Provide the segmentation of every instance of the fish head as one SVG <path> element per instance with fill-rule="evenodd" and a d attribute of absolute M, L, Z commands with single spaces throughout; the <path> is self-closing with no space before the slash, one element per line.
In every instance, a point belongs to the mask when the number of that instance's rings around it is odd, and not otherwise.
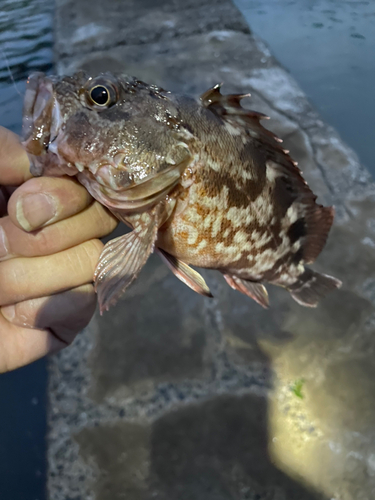
<path fill-rule="evenodd" d="M 36 176 L 45 175 L 55 176 L 62 175 L 76 176 L 94 197 L 110 208 L 136 208 L 146 198 L 148 203 L 155 201 L 155 195 L 176 184 L 176 171 L 187 165 L 190 154 L 188 142 L 191 138 L 189 132 L 181 126 L 176 106 L 163 89 L 120 74 L 103 73 L 93 77 L 80 70 L 72 76 L 56 77 L 37 73 L 29 76 L 26 89 L 23 120 L 24 145 L 31 161 L 31 173 Z"/>

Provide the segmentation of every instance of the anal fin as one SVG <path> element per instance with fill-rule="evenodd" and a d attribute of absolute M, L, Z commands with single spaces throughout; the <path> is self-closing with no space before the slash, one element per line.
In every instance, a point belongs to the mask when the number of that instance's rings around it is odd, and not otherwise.
<path fill-rule="evenodd" d="M 98 295 L 98 300 L 101 314 L 111 306 L 114 305 L 127 288 L 135 279 L 146 262 L 153 250 L 155 241 L 157 236 L 158 227 L 157 217 L 149 224 L 144 226 L 140 224 L 135 227 L 133 231 L 110 241 L 106 244 L 100 256 L 98 264 L 95 271 L 94 278 L 95 290 Z"/>
<path fill-rule="evenodd" d="M 224 277 L 227 282 L 233 289 L 238 291 L 248 296 L 264 308 L 269 308 L 269 303 L 268 294 L 266 288 L 262 284 L 245 280 L 233 275 L 223 274 Z"/>
<path fill-rule="evenodd" d="M 311 307 L 316 307 L 321 299 L 330 292 L 341 287 L 342 283 L 341 281 L 331 276 L 319 273 L 307 268 L 294 284 L 288 287 L 288 289 L 295 301 L 304 306 Z"/>
<path fill-rule="evenodd" d="M 202 295 L 209 297 L 213 297 L 213 296 L 208 286 L 203 278 L 200 274 L 185 263 L 161 249 L 158 247 L 158 251 L 162 259 L 167 265 L 171 270 L 175 276 L 179 279 L 186 285 L 196 292 Z"/>

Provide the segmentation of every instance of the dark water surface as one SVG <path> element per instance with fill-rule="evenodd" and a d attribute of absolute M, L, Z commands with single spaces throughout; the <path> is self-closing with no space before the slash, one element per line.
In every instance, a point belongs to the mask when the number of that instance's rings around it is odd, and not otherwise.
<path fill-rule="evenodd" d="M 0 376 L 0 500 L 44 500 L 46 496 L 45 492 L 46 474 L 45 443 L 46 421 L 46 385 L 47 377 L 45 359 L 26 367 Z M 52 66 L 52 12 L 53 2 L 46 0 L 0 0 L 0 124 L 18 133 L 21 129 L 22 104 L 24 88 L 27 75 L 34 71 L 49 71 Z M 10 70 L 16 83 L 16 88 L 9 75 Z"/>
<path fill-rule="evenodd" d="M 0 124 L 20 134 L 23 98 L 18 92 L 24 94 L 24 83 L 28 75 L 34 71 L 40 71 L 49 72 L 52 67 L 52 16 L 53 0 L 0 0 Z M 17 84 L 14 85 L 10 76 L 10 71 Z"/>
<path fill-rule="evenodd" d="M 375 0 L 362 1 L 334 0 L 234 0 L 246 18 L 252 30 L 266 42 L 277 59 L 287 68 L 322 115 L 323 119 L 336 128 L 343 138 L 359 155 L 362 162 L 375 177 L 375 162 L 374 158 L 375 130 L 374 124 L 375 110 Z"/>

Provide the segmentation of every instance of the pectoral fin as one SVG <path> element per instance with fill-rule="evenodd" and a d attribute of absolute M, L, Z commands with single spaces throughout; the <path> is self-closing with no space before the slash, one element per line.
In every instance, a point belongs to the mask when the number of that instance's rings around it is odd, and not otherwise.
<path fill-rule="evenodd" d="M 234 289 L 248 296 L 254 300 L 260 305 L 264 308 L 269 308 L 269 303 L 268 294 L 266 288 L 262 284 L 241 279 L 235 276 L 224 274 L 224 277 L 228 284 Z"/>
<path fill-rule="evenodd" d="M 108 242 L 105 246 L 101 254 L 94 276 L 95 289 L 98 295 L 98 300 L 101 314 L 111 306 L 114 305 L 127 288 L 135 279 L 146 262 L 153 250 L 158 230 L 157 218 L 155 217 L 150 224 L 144 226 L 140 224 L 135 227 L 133 231 Z"/>
<path fill-rule="evenodd" d="M 171 270 L 176 277 L 193 290 L 198 293 L 205 296 L 213 297 L 208 286 L 203 278 L 200 274 L 185 263 L 181 261 L 175 257 L 160 249 L 157 249 L 162 259 L 167 265 Z"/>

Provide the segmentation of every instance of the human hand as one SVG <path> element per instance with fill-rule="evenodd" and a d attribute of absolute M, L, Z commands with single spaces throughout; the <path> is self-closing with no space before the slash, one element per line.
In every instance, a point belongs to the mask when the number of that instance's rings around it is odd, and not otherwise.
<path fill-rule="evenodd" d="M 116 219 L 103 207 L 92 199 L 85 189 L 73 179 L 65 177 L 55 178 L 44 177 L 31 178 L 28 159 L 17 135 L 0 126 L 0 217 L 0 336 L 0 372 L 8 371 L 25 365 L 50 353 L 56 352 L 70 344 L 81 329 L 88 324 L 95 310 L 96 298 L 92 283 L 94 271 L 103 245 L 98 239 L 111 232 L 117 225 Z"/>

